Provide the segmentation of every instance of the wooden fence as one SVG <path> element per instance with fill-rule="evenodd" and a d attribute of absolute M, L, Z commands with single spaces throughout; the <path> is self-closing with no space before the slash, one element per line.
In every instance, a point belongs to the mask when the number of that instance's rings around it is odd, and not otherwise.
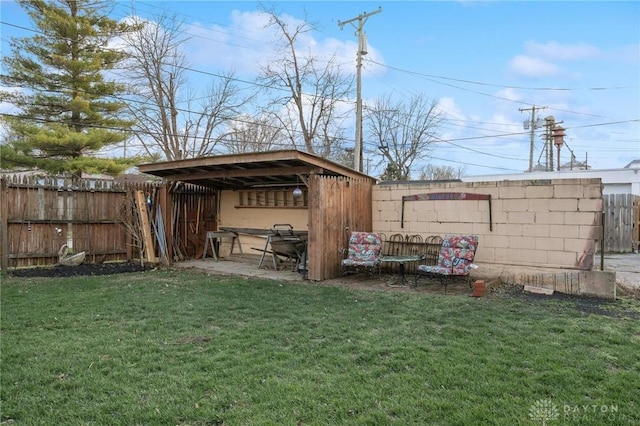
<path fill-rule="evenodd" d="M 634 250 L 639 253 L 640 249 L 640 197 L 635 197 L 633 204 L 633 217 L 634 221 L 633 226 L 633 238 Z"/>
<path fill-rule="evenodd" d="M 217 218 L 219 200 L 218 191 L 208 188 L 186 185 L 182 185 L 178 187 L 171 187 L 170 194 L 171 199 L 168 208 L 172 211 L 166 219 L 171 225 L 171 229 L 167 229 L 167 236 L 171 235 L 172 245 L 169 249 L 172 260 L 183 260 L 189 258 L 201 258 L 206 242 L 206 232 L 217 230 L 218 216 Z"/>
<path fill-rule="evenodd" d="M 640 216 L 639 212 L 640 200 L 640 196 L 636 196 L 631 194 L 610 194 L 603 195 L 604 207 L 604 251 L 610 253 L 622 253 L 631 252 L 639 248 L 640 240 Z"/>
<path fill-rule="evenodd" d="M 8 176 L 0 179 L 0 269 L 52 265 L 57 263 L 60 248 L 66 245 L 71 253 L 86 252 L 86 262 L 128 261 L 142 258 L 141 252 L 143 244 L 139 236 L 134 209 L 134 192 L 143 191 L 148 202 L 150 224 L 154 225 L 153 255 L 159 255 L 157 232 L 164 234 L 156 225 L 155 200 L 162 185 L 150 183 L 118 183 L 111 180 L 49 178 Z M 183 258 L 197 256 L 202 249 L 205 230 L 215 229 L 216 195 L 209 190 L 191 186 L 182 186 L 171 191 L 169 205 L 173 205 L 173 213 L 167 217 L 169 229 L 175 236 L 169 255 Z"/>

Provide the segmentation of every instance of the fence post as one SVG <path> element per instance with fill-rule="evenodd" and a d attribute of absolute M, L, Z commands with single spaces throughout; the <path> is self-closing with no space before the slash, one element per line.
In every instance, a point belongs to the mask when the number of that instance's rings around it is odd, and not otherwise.
<path fill-rule="evenodd" d="M 600 263 L 601 271 L 604 271 L 604 254 L 605 244 L 604 240 L 605 234 L 605 223 L 606 213 L 603 211 L 601 214 L 601 231 L 600 246 L 601 244 L 600 251 Z"/>
<path fill-rule="evenodd" d="M 6 271 L 8 268 L 8 227 L 7 220 L 8 222 L 8 209 L 9 204 L 7 199 L 8 195 L 8 190 L 5 178 L 0 178 L 0 197 L 3 201 L 0 204 L 0 270 Z"/>

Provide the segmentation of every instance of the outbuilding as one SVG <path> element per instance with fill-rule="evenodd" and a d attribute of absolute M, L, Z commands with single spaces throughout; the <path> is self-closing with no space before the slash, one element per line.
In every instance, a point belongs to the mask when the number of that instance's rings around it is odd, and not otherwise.
<path fill-rule="evenodd" d="M 267 230 L 276 224 L 290 224 L 296 231 L 307 231 L 307 279 L 318 281 L 336 277 L 340 274 L 340 264 L 351 230 L 372 231 L 372 189 L 376 179 L 316 155 L 296 150 L 276 151 L 225 155 L 143 164 L 138 167 L 140 172 L 162 178 L 165 182 L 157 198 L 158 206 L 162 212 L 168 250 L 174 247 L 175 238 L 197 238 L 197 244 L 204 248 L 203 232 L 224 229 L 246 230 L 243 243 L 245 250 L 253 248 L 260 249 L 263 242 L 252 237 L 256 230 Z M 181 185 L 193 185 L 207 189 L 197 200 L 179 201 L 177 188 Z"/>

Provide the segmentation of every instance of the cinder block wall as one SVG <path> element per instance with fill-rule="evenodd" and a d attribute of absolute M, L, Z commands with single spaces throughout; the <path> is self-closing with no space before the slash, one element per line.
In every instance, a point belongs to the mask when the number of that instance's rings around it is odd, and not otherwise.
<path fill-rule="evenodd" d="M 602 207 L 602 184 L 600 179 L 563 179 L 558 180 L 505 181 L 497 182 L 460 182 L 438 183 L 409 182 L 377 185 L 373 189 L 373 229 L 389 236 L 397 233 L 410 235 L 419 234 L 424 237 L 432 235 L 457 234 L 474 234 L 479 236 L 479 247 L 476 258 L 477 263 L 528 267 L 561 268 L 588 270 L 592 269 L 596 244 L 599 238 Z M 403 196 L 436 192 L 464 192 L 491 195 L 491 213 L 492 231 L 490 225 L 489 203 L 484 200 L 467 201 L 463 200 L 406 201 L 404 205 L 404 226 L 401 225 Z"/>
<path fill-rule="evenodd" d="M 238 207 L 238 194 L 230 190 L 221 191 L 220 198 L 220 206 L 218 222 L 219 227 L 270 229 L 276 224 L 290 224 L 296 230 L 308 230 L 308 208 L 293 209 L 279 208 L 269 208 L 265 207 L 257 208 Z M 250 254 L 261 254 L 253 249 L 265 249 L 266 238 L 255 237 L 248 235 L 241 235 L 240 237 L 242 246 L 244 251 Z M 221 242 L 221 256 L 227 256 L 230 250 L 230 244 L 226 239 Z"/>

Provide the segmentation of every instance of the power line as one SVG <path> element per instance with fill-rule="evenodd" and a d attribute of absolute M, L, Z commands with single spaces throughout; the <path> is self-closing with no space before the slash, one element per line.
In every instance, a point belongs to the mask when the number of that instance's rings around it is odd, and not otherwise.
<path fill-rule="evenodd" d="M 457 79 L 446 77 L 424 74 L 424 76 L 469 84 L 474 84 L 488 86 L 508 88 L 513 88 L 531 90 L 556 90 L 560 91 L 573 90 L 618 90 L 624 87 L 576 89 L 548 88 L 530 88 L 514 86 L 507 86 L 493 85 L 488 83 L 474 82 L 469 80 Z M 441 140 L 441 142 L 451 143 L 450 141 L 472 140 L 499 137 L 506 137 L 510 135 L 521 135 L 521 133 L 511 133 L 507 134 L 503 134 L 480 136 L 446 140 Z M 585 126 L 577 126 L 580 127 L 589 127 L 610 125 L 617 124 L 640 121 L 639 119 L 630 120 L 607 123 L 594 124 Z M 219 74 L 200 70 L 188 67 L 184 67 L 185 70 L 212 76 L 223 77 Z M 233 79 L 251 85 L 266 87 L 268 86 L 238 79 Z M 513 100 L 482 93 L 479 93 L 483 95 L 501 99 L 505 99 L 513 102 Z M 33 30 L 2 22 L 3 24 L 25 29 L 32 31 Z M 450 84 L 449 86 L 466 90 Z M 454 145 L 464 149 L 468 149 L 458 145 Z M 564 111 L 577 114 L 579 114 L 571 111 Z M 349 102 L 351 101 L 341 100 L 344 102 Z M 595 117 L 602 117 L 600 116 L 592 115 Z M 244 48 L 247 46 L 238 46 Z M 370 62 L 376 63 L 374 60 Z M 254 39 L 246 38 L 250 40 Z"/>
<path fill-rule="evenodd" d="M 500 85 L 496 84 L 449 77 L 434 75 L 413 71 L 391 66 L 377 62 L 373 60 L 367 61 L 382 67 L 409 74 L 417 75 L 418 76 L 470 84 L 507 89 L 529 90 L 536 91 L 579 91 L 583 90 L 592 91 L 617 90 L 639 89 L 639 86 L 622 86 L 602 87 L 580 88 L 561 88 L 539 87 Z M 458 88 L 458 86 L 452 86 Z"/>
<path fill-rule="evenodd" d="M 581 89 L 561 89 L 524 87 L 514 86 L 506 86 L 494 85 L 489 83 L 473 82 L 468 80 L 454 79 L 447 77 L 431 75 L 390 66 L 370 60 L 373 63 L 382 67 L 408 74 L 415 75 L 433 83 L 484 96 L 517 104 L 531 106 L 530 102 L 521 101 L 475 90 L 436 80 L 437 79 L 449 80 L 466 82 L 472 84 L 487 86 L 493 86 L 501 88 L 512 89 L 532 90 L 551 91 L 559 91 L 594 90 L 602 91 L 605 90 L 623 90 L 636 89 L 639 87 L 631 86 L 617 86 L 608 88 L 604 87 Z M 555 107 L 547 107 L 551 110 L 583 116 L 599 118 L 606 118 L 605 116 L 567 110 Z"/>
<path fill-rule="evenodd" d="M 570 88 L 548 88 L 498 85 L 494 84 L 454 78 L 427 74 L 382 64 L 373 60 L 367 61 L 389 69 L 405 73 L 423 77 L 432 82 L 461 90 L 515 103 L 530 106 L 531 104 L 527 102 L 514 100 L 512 99 L 473 90 L 462 87 L 433 80 L 432 78 L 468 83 L 477 85 L 528 90 L 553 91 L 597 90 L 609 90 L 632 89 L 636 87 L 625 86 L 603 87 L 582 89 Z M 191 67 L 174 65 L 178 68 L 195 73 L 213 77 L 224 78 L 225 76 L 218 73 L 206 71 Z M 286 90 L 279 88 L 270 86 L 253 81 L 249 81 L 233 77 L 232 80 L 241 83 L 271 90 Z M 579 115 L 601 118 L 605 118 L 604 116 L 593 114 L 589 114 L 552 107 L 547 107 L 551 110 Z M 25 30 L 43 35 L 45 34 L 32 28 L 29 28 L 3 21 L 0 21 L 1 24 Z M 347 103 L 353 103 L 353 101 L 339 99 L 339 101 Z M 104 48 L 104 50 L 113 51 L 119 51 L 114 49 Z M 120 68 L 114 68 L 115 71 Z"/>
<path fill-rule="evenodd" d="M 97 129 L 140 134 L 151 136 L 160 136 L 181 137 L 184 135 L 171 133 L 137 129 L 88 123 L 83 123 L 84 127 Z M 23 115 L 0 112 L 0 116 L 10 118 L 15 118 L 33 121 L 39 123 L 52 123 L 68 125 L 76 124 L 76 122 L 69 120 L 58 120 L 33 117 L 28 117 Z M 217 142 L 228 143 L 234 143 L 238 140 L 223 137 L 217 138 Z M 293 143 L 272 143 L 272 146 L 281 147 L 290 147 L 295 144 Z M 211 138 L 194 135 L 191 135 L 191 139 L 196 141 L 198 140 L 207 141 Z M 323 145 L 313 145 L 313 148 L 322 149 Z"/>

